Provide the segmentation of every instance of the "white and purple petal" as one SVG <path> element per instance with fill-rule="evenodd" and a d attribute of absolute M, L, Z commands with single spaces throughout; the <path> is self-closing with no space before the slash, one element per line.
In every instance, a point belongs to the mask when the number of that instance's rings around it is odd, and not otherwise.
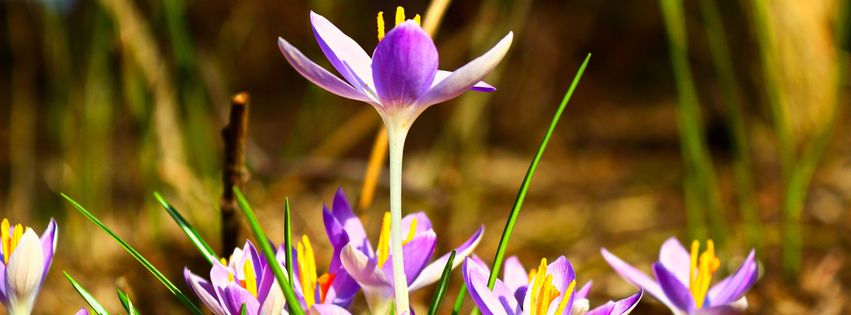
<path fill-rule="evenodd" d="M 370 57 L 359 44 L 340 30 L 332 23 L 324 17 L 311 11 L 310 18 L 314 35 L 321 49 L 329 61 L 352 86 L 363 92 L 372 84 L 372 72 L 371 65 L 372 61 Z"/>
<path fill-rule="evenodd" d="M 369 97 L 315 63 L 306 57 L 296 48 L 279 36 L 278 41 L 279 50 L 294 69 L 307 79 L 322 88 L 339 96 L 368 103 L 373 101 Z"/>
<path fill-rule="evenodd" d="M 663 266 L 677 277 L 684 285 L 688 286 L 689 282 L 690 254 L 686 249 L 674 236 L 666 240 L 661 247 L 659 255 L 659 261 Z"/>
<path fill-rule="evenodd" d="M 601 253 L 604 258 L 613 269 L 626 280 L 632 284 L 642 289 L 670 308 L 674 308 L 670 301 L 656 281 L 643 272 L 625 262 L 604 248 L 602 248 Z"/>
<path fill-rule="evenodd" d="M 445 267 L 451 254 L 451 251 L 437 259 L 427 266 L 423 270 L 413 283 L 410 284 L 410 290 L 415 290 L 431 284 L 437 281 L 441 277 L 442 271 Z M 480 228 L 469 238 L 461 245 L 455 248 L 456 253 L 456 257 L 453 262 L 453 269 L 458 266 L 463 262 L 462 258 L 471 255 L 483 237 L 484 230 L 484 226 L 480 226 Z"/>
<path fill-rule="evenodd" d="M 748 289 L 756 282 L 758 275 L 758 267 L 755 258 L 755 251 L 752 250 L 737 271 L 732 275 L 718 283 L 710 289 L 707 299 L 710 305 L 723 305 L 730 304 L 741 298 Z"/>
<path fill-rule="evenodd" d="M 471 258 L 465 258 L 462 270 L 463 276 L 469 292 L 473 300 L 484 315 L 497 315 L 508 314 L 513 315 L 522 313 L 520 305 L 509 288 L 500 280 L 496 280 L 493 291 L 488 288 L 488 281 L 489 273 L 486 266 L 482 265 Z"/>
<path fill-rule="evenodd" d="M 226 314 L 219 301 L 215 292 L 215 290 L 210 282 L 192 273 L 188 268 L 184 268 L 184 277 L 186 282 L 190 288 L 204 305 L 215 315 L 224 315 Z"/>
<path fill-rule="evenodd" d="M 695 302 L 690 291 L 674 274 L 659 263 L 654 263 L 653 266 L 654 273 L 661 288 L 667 297 L 678 310 L 686 311 L 686 313 L 690 313 L 695 308 Z"/>
<path fill-rule="evenodd" d="M 474 86 L 496 67 L 506 54 L 511 44 L 514 34 L 510 32 L 503 38 L 496 45 L 483 55 L 471 61 L 457 70 L 434 86 L 416 100 L 416 107 L 423 108 L 455 98 Z"/>
<path fill-rule="evenodd" d="M 432 230 L 415 237 L 409 242 L 402 247 L 404 268 L 407 283 L 410 286 L 423 270 L 433 255 L 437 244 L 437 239 L 436 235 Z M 393 260 L 391 255 L 383 267 L 383 273 L 388 276 L 388 280 L 393 281 Z"/>

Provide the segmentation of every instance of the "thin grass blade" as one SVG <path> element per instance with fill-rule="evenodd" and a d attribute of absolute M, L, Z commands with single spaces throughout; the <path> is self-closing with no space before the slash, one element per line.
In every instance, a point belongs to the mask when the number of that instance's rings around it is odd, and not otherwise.
<path fill-rule="evenodd" d="M 460 314 L 461 309 L 463 306 L 467 291 L 466 283 L 462 282 L 461 286 L 460 287 L 455 301 L 452 313 L 452 315 L 456 315 Z"/>
<path fill-rule="evenodd" d="M 136 250 L 111 230 L 101 221 L 77 202 L 62 192 L 61 196 L 71 203 L 75 208 L 101 229 L 108 234 L 115 240 L 132 256 L 149 271 L 174 295 L 194 314 L 201 315 L 202 313 L 200 309 L 179 289 L 163 274 Z"/>
<path fill-rule="evenodd" d="M 292 238 L 291 221 L 291 217 L 290 206 L 288 196 L 285 200 L 285 240 L 284 244 L 285 252 L 285 260 L 288 277 L 288 279 L 294 279 L 294 267 L 292 253 Z M 289 286 L 294 290 L 292 281 Z"/>
<path fill-rule="evenodd" d="M 590 52 L 584 60 L 576 74 L 568 90 L 560 104 L 540 145 L 534 157 L 524 178 L 520 188 L 501 237 L 491 270 L 488 285 L 492 289 L 502 266 L 508 242 L 512 233 L 521 208 L 530 185 L 531 181 L 548 143 L 563 112 L 567 104 L 575 90 L 584 72 L 591 57 Z"/>
<path fill-rule="evenodd" d="M 277 260 L 274 252 L 266 234 L 262 228 L 253 210 L 244 195 L 238 187 L 233 187 L 239 207 L 246 219 L 250 228 L 256 239 L 257 243 L 260 247 L 282 290 L 288 306 L 291 313 L 295 315 L 303 315 L 304 311 L 301 308 L 300 304 L 295 295 L 291 285 L 285 275 L 281 265 Z"/>
<path fill-rule="evenodd" d="M 216 263 L 219 258 L 214 250 L 204 240 L 193 226 L 162 196 L 158 192 L 154 192 L 154 196 L 161 205 L 170 215 L 191 241 L 202 254 L 207 261 L 212 265 Z"/>
<path fill-rule="evenodd" d="M 452 268 L 454 260 L 456 255 L 456 251 L 454 249 L 451 253 L 443 271 L 436 290 L 432 300 L 428 314 L 431 315 L 436 315 L 443 300 L 446 292 L 451 275 Z"/>
<path fill-rule="evenodd" d="M 129 297 L 126 293 L 119 289 L 117 289 L 117 294 L 119 299 L 128 315 L 135 315 L 139 314 L 138 312 L 133 305 L 133 304 Z"/>
<path fill-rule="evenodd" d="M 109 315 L 108 311 L 86 290 L 69 274 L 63 270 L 64 275 L 74 288 L 81 296 L 97 315 Z"/>

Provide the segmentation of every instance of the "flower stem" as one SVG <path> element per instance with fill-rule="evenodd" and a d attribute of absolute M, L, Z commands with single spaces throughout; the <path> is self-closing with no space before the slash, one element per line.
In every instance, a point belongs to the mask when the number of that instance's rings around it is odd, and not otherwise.
<path fill-rule="evenodd" d="M 402 248 L 402 228 L 401 224 L 402 216 L 401 196 L 402 182 L 402 164 L 404 144 L 407 135 L 408 129 L 404 124 L 391 120 L 386 120 L 389 142 L 390 186 L 391 235 L 391 257 L 393 265 L 393 276 L 394 282 L 396 314 L 405 314 L 409 311 L 408 290 L 406 275 L 405 276 Z"/>

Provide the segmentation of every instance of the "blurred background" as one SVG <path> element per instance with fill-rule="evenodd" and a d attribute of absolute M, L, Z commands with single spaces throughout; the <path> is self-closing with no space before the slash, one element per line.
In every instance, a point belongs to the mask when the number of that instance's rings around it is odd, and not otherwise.
<path fill-rule="evenodd" d="M 512 49 L 499 68 L 485 79 L 499 89 L 491 94 L 472 93 L 425 111 L 411 130 L 405 155 L 405 211 L 426 211 L 435 223 L 439 255 L 465 240 L 481 223 L 488 229 L 476 254 L 490 262 L 519 185 L 558 104 L 586 53 L 594 56 L 555 133 L 535 177 L 507 252 L 531 267 L 542 258 L 566 255 L 578 270 L 580 282 L 593 279 L 592 306 L 635 292 L 604 263 L 598 251 L 603 246 L 648 272 L 665 238 L 717 240 L 722 264 L 717 280 L 735 270 L 750 248 L 757 248 L 763 276 L 747 296 L 753 314 L 846 314 L 851 312 L 849 258 L 851 251 L 851 156 L 844 42 L 845 0 L 711 1 L 467 0 L 439 1 L 448 6 L 435 34 L 442 69 L 455 69 L 486 50 L 509 31 L 516 33 Z M 209 266 L 151 195 L 158 190 L 177 207 L 217 251 L 221 251 L 219 205 L 222 189 L 222 127 L 226 124 L 232 95 L 242 91 L 250 93 L 250 118 L 246 162 L 250 180 L 243 186 L 274 242 L 282 242 L 284 196 L 290 197 L 295 234 L 313 237 L 321 273 L 331 252 L 321 222 L 321 208 L 341 186 L 354 204 L 362 195 L 364 176 L 381 121 L 371 107 L 324 92 L 297 74 L 279 54 L 275 40 L 281 35 L 323 66 L 329 66 L 312 36 L 308 11 L 324 15 L 371 52 L 376 42 L 375 13 L 385 11 L 389 22 L 396 5 L 404 5 L 409 15 L 426 13 L 430 1 L 265 1 L 3 0 L 0 11 L 0 215 L 42 231 L 52 216 L 60 225 L 58 252 L 35 312 L 66 315 L 85 305 L 61 274 L 67 270 L 113 312 L 121 308 L 114 289 L 126 290 L 144 314 L 178 314 L 184 312 L 176 299 L 111 239 L 62 200 L 58 193 L 64 192 L 91 210 L 185 290 L 183 266 L 205 275 Z M 377 240 L 381 214 L 388 209 L 386 171 L 379 176 L 374 201 L 359 209 L 373 240 Z M 664 315 L 668 310 L 648 296 L 635 313 Z M 462 278 L 456 273 L 443 310 L 448 313 Z M 413 295 L 420 308 L 431 299 L 431 287 Z"/>

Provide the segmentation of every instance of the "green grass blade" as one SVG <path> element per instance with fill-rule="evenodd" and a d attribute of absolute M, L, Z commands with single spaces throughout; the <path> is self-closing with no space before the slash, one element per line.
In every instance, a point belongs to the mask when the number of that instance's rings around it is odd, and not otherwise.
<path fill-rule="evenodd" d="M 200 309 L 179 289 L 164 275 L 136 250 L 116 234 L 95 216 L 74 200 L 62 192 L 61 196 L 71 203 L 75 208 L 101 229 L 108 234 L 115 240 L 132 256 L 149 271 L 174 295 L 194 314 L 201 315 L 202 313 Z"/>
<path fill-rule="evenodd" d="M 63 270 L 64 275 L 74 288 L 81 296 L 97 315 L 107 315 L 109 314 L 103 306 L 86 290 L 69 274 Z"/>
<path fill-rule="evenodd" d="M 128 295 L 124 292 L 119 289 L 117 289 L 117 294 L 119 299 L 128 315 L 137 315 L 138 313 Z"/>
<path fill-rule="evenodd" d="M 154 192 L 154 196 L 161 205 L 170 215 L 196 247 L 202 254 L 207 261 L 212 265 L 220 259 L 214 250 L 203 239 L 194 227 L 163 197 L 158 192 Z"/>
<path fill-rule="evenodd" d="M 590 52 L 586 57 L 576 74 L 573 81 L 559 106 L 541 143 L 534 158 L 531 163 L 519 190 L 502 235 L 499 244 L 493 263 L 489 280 L 488 285 L 492 289 L 502 266 L 508 242 L 514 228 L 516 221 L 535 172 L 550 139 L 561 116 L 567 104 L 575 90 L 586 68 L 591 56 Z"/>
<path fill-rule="evenodd" d="M 450 255 L 447 263 L 444 269 L 431 303 L 428 314 L 431 315 L 436 315 L 443 300 L 446 292 L 451 274 L 453 264 L 457 251 L 453 250 Z"/>
<path fill-rule="evenodd" d="M 304 313 L 295 295 L 291 285 L 286 277 L 280 264 L 276 259 L 275 254 L 265 232 L 262 228 L 253 210 L 244 195 L 238 187 L 233 187 L 239 207 L 245 216 L 249 226 L 257 241 L 258 246 L 260 247 L 282 290 L 288 306 L 291 313 L 295 315 L 303 315 Z"/>
<path fill-rule="evenodd" d="M 467 291 L 466 283 L 462 282 L 461 286 L 459 289 L 453 309 L 452 314 L 452 315 L 456 315 L 460 314 L 461 309 L 463 306 Z"/>
<path fill-rule="evenodd" d="M 285 241 L 284 245 L 285 251 L 285 260 L 287 272 L 289 279 L 294 279 L 294 267 L 292 253 L 292 241 L 291 218 L 291 214 L 289 202 L 288 198 L 285 198 Z M 293 283 L 290 281 L 290 287 L 293 288 Z"/>
<path fill-rule="evenodd" d="M 243 303 L 241 307 L 240 314 L 242 315 L 246 315 L 247 309 L 246 310 L 246 305 Z"/>

